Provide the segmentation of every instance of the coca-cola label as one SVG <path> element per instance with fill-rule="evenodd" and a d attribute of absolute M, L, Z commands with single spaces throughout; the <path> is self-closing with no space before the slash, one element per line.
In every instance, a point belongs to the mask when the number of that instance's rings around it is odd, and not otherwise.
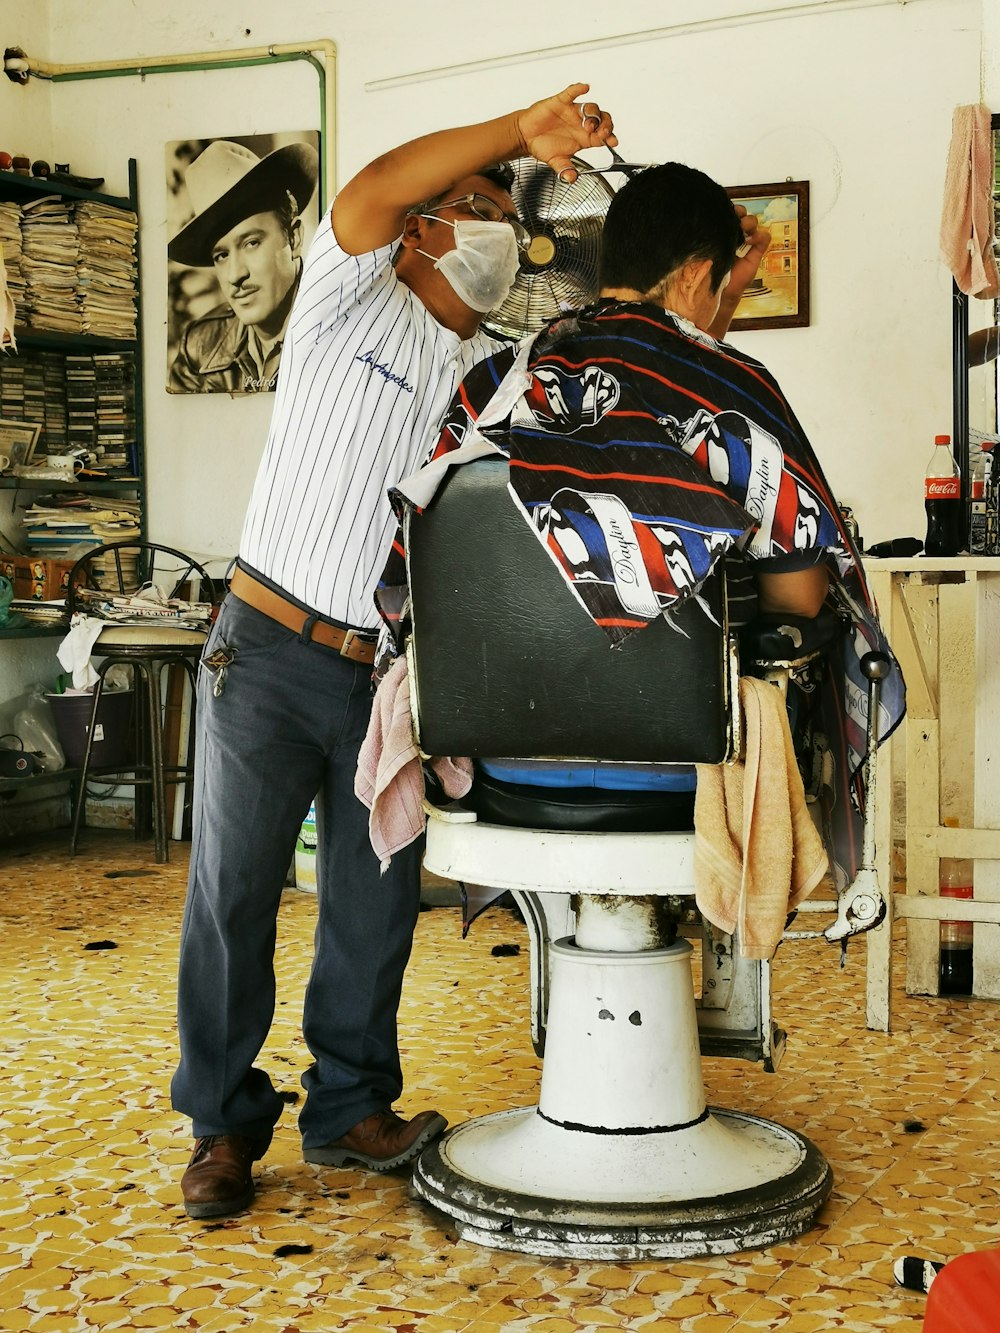
<path fill-rule="evenodd" d="M 929 500 L 960 499 L 960 482 L 958 478 L 930 478 L 925 478 L 925 499 Z"/>

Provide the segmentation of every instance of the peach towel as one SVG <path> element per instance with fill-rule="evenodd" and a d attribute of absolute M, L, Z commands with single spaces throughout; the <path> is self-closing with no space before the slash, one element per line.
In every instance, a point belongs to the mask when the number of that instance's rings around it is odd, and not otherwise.
<path fill-rule="evenodd" d="M 695 894 L 697 906 L 707 919 L 728 934 L 738 930 L 742 957 L 769 959 L 780 940 L 789 910 L 803 900 L 823 877 L 828 863 L 822 840 L 808 812 L 781 691 L 764 681 L 744 676 L 739 685 L 745 732 L 745 757 L 730 765 L 698 765 L 695 810 Z"/>
<path fill-rule="evenodd" d="M 355 794 L 370 811 L 369 838 L 384 874 L 393 854 L 413 841 L 425 828 L 423 768 L 413 735 L 408 671 L 405 657 L 399 657 L 382 680 L 375 694 L 368 730 L 360 751 L 355 780 Z M 430 762 L 447 795 L 454 799 L 466 794 L 472 783 L 472 765 L 469 759 L 434 758 Z"/>
<path fill-rule="evenodd" d="M 977 298 L 992 299 L 1000 295 L 1000 277 L 993 248 L 994 236 L 993 190 L 994 186 L 994 152 L 990 110 L 984 104 L 955 107 L 952 124 L 952 136 L 947 163 L 940 237 L 941 253 L 962 292 Z"/>

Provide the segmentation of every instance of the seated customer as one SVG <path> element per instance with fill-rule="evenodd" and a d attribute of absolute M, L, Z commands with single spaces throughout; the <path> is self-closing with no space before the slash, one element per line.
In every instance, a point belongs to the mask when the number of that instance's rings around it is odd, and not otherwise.
<path fill-rule="evenodd" d="M 602 241 L 600 298 L 592 307 L 555 319 L 527 345 L 506 349 L 476 367 L 462 383 L 448 415 L 436 456 L 483 437 L 509 457 L 512 496 L 580 601 L 614 644 L 695 597 L 719 561 L 743 555 L 754 575 L 761 612 L 812 617 L 831 599 L 856 628 L 827 700 L 836 706 L 823 730 L 844 740 L 830 811 L 841 823 L 836 854 L 849 878 L 859 862 L 847 788 L 864 756 L 865 697 L 857 660 L 871 647 L 884 647 L 853 546 L 807 438 L 773 377 L 758 361 L 711 335 L 743 234 L 733 205 L 723 188 L 700 171 L 672 162 L 640 172 L 613 198 Z M 398 633 L 400 569 L 388 566 L 378 597 L 384 615 Z M 895 676 L 884 693 L 886 736 L 901 714 L 901 681 Z"/>

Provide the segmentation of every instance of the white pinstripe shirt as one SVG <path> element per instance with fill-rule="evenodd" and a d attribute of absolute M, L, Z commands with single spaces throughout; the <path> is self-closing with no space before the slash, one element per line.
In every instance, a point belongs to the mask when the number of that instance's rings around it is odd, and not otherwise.
<path fill-rule="evenodd" d="M 396 243 L 359 256 L 346 255 L 336 243 L 328 209 L 310 247 L 284 341 L 269 435 L 243 528 L 239 554 L 253 568 L 312 610 L 358 628 L 375 628 L 380 622 L 372 599 L 396 526 L 385 492 L 425 460 L 456 387 L 471 367 L 502 345 L 482 333 L 466 341 L 439 324 L 396 275 L 391 263 Z"/>

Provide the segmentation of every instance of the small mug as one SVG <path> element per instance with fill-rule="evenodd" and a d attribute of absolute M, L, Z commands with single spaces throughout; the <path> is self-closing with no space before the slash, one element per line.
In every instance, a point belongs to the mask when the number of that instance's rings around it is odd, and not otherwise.
<path fill-rule="evenodd" d="M 8 471 L 11 466 L 11 461 L 10 457 L 4 454 L 0 454 L 0 473 Z"/>

